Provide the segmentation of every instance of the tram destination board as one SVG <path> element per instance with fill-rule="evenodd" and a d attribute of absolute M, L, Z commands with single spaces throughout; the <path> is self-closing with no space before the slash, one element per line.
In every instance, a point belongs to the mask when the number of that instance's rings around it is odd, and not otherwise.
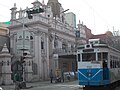
<path fill-rule="evenodd" d="M 84 49 L 83 52 L 94 52 L 94 49 Z"/>

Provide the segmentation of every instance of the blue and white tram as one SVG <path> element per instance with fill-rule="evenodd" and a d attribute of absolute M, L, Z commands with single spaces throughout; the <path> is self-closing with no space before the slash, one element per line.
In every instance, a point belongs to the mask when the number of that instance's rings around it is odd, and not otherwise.
<path fill-rule="evenodd" d="M 113 48 L 108 46 L 105 44 L 101 44 L 97 43 L 99 44 L 89 44 L 83 45 L 79 47 L 78 48 L 77 53 L 78 69 L 78 73 L 79 85 L 92 86 L 98 86 L 109 85 L 119 81 L 120 79 L 120 51 L 117 50 Z"/>

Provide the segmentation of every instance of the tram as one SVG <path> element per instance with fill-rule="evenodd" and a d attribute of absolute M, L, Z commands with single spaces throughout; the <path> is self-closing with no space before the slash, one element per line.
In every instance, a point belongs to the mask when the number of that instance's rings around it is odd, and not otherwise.
<path fill-rule="evenodd" d="M 88 44 L 82 45 L 78 47 L 77 52 L 78 69 L 78 75 L 79 85 L 84 85 L 85 87 L 83 88 L 98 87 L 105 87 L 105 86 L 109 88 L 109 90 L 113 90 L 111 89 L 114 88 L 120 83 L 120 51 L 119 51 L 116 49 L 111 47 L 106 44 L 102 44 L 99 39 L 90 39 Z"/>

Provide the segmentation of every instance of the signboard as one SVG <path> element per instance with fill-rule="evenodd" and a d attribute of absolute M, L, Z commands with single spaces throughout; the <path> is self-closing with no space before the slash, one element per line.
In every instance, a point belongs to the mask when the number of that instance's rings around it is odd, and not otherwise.
<path fill-rule="evenodd" d="M 54 54 L 53 57 L 53 58 L 57 60 L 58 58 L 58 54 Z"/>
<path fill-rule="evenodd" d="M 26 31 L 19 31 L 21 32 L 17 32 L 17 49 L 23 50 L 24 49 L 30 49 L 30 32 Z"/>
<path fill-rule="evenodd" d="M 10 25 L 10 21 L 8 21 L 6 22 L 3 23 L 6 24 Z"/>

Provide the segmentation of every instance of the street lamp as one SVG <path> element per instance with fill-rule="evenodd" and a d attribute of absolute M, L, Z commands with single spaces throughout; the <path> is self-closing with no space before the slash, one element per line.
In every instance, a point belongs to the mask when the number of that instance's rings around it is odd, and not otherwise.
<path fill-rule="evenodd" d="M 22 76 L 23 74 L 23 79 L 21 85 L 22 87 L 26 87 L 25 76 L 25 64 L 24 66 L 25 61 L 24 60 L 27 53 L 24 53 L 24 51 L 28 49 L 25 48 L 25 29 L 24 31 L 25 27 L 28 27 L 24 24 L 24 18 L 22 18 L 23 20 L 22 19 L 23 22 L 21 22 L 17 20 L 12 20 L 22 24 L 22 30 L 23 28 L 22 33 L 22 37 L 23 35 L 22 41 L 22 45 L 23 43 L 22 48 L 19 49 L 23 51 L 22 53 L 21 60 L 21 61 L 23 68 L 23 72 Z"/>
<path fill-rule="evenodd" d="M 56 34 L 56 27 L 57 23 L 56 16 L 58 15 L 55 15 L 55 34 L 54 45 L 55 49 L 58 43 L 57 40 L 58 36 Z M 55 68 L 59 69 L 58 68 L 58 59 L 59 58 L 55 59 Z M 65 9 L 67 10 L 62 11 L 60 14 L 68 11 L 70 9 Z"/>
<path fill-rule="evenodd" d="M 55 15 L 55 37 L 54 46 L 56 49 L 57 40 L 58 36 L 56 34 L 56 30 L 57 20 L 56 19 L 57 15 Z M 60 13 L 60 14 L 66 12 L 70 10 L 68 9 L 65 10 Z"/>

